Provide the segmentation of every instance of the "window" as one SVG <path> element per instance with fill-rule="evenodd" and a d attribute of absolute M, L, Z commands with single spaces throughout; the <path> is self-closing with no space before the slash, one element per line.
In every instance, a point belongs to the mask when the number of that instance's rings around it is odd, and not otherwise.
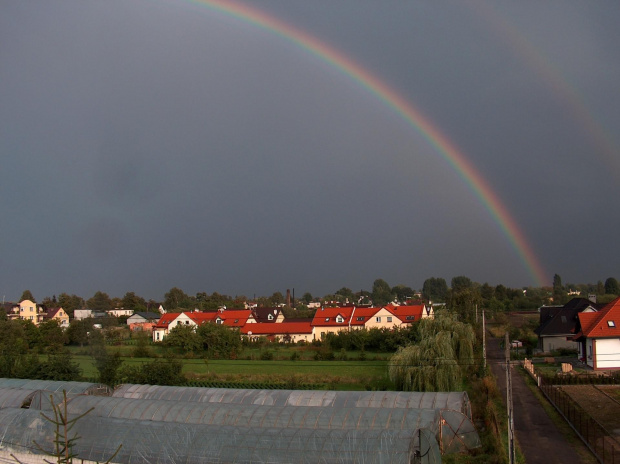
<path fill-rule="evenodd" d="M 411 321 L 415 320 L 415 316 L 406 316 L 406 320 L 411 320 Z"/>
<path fill-rule="evenodd" d="M 328 322 L 330 318 L 328 317 L 324 319 L 326 320 L 324 321 Z"/>
<path fill-rule="evenodd" d="M 222 320 L 218 318 L 216 321 L 216 324 L 220 324 L 220 325 L 222 324 Z"/>
<path fill-rule="evenodd" d="M 390 316 L 388 317 L 387 318 L 387 322 L 390 322 L 391 324 L 392 320 L 392 317 Z"/>
<path fill-rule="evenodd" d="M 271 314 L 268 315 L 268 320 L 273 320 L 273 315 Z"/>
<path fill-rule="evenodd" d="M 160 338 L 160 333 L 158 332 L 156 332 L 156 340 L 159 340 Z"/>
<path fill-rule="evenodd" d="M 381 317 L 379 316 L 380 317 L 376 317 L 376 322 L 380 323 L 381 321 Z"/>
<path fill-rule="evenodd" d="M 358 316 L 357 319 L 357 321 L 362 321 L 364 320 L 364 316 Z"/>
<path fill-rule="evenodd" d="M 340 323 L 344 322 L 344 318 L 340 315 L 339 314 L 336 318 L 336 322 L 339 323 Z"/>
<path fill-rule="evenodd" d="M 615 322 L 611 320 L 609 320 L 607 321 L 608 327 L 613 328 L 615 328 Z"/>
<path fill-rule="evenodd" d="M 190 322 L 189 321 L 185 321 L 185 324 L 188 325 L 189 325 Z"/>

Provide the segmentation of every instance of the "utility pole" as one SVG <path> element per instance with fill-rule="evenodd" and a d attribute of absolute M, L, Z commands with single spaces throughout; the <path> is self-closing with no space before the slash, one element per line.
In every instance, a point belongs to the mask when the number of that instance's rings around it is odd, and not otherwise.
<path fill-rule="evenodd" d="M 506 331 L 505 338 L 506 371 L 506 374 L 507 415 L 508 421 L 508 444 L 509 464 L 514 464 L 515 462 L 514 424 L 514 413 L 512 397 L 512 384 L 510 362 L 510 352 L 509 335 Z"/>
<path fill-rule="evenodd" d="M 487 364 L 486 353 L 486 330 L 485 317 L 485 313 L 483 309 L 482 311 L 482 326 L 483 331 L 482 335 L 483 339 L 483 366 L 486 371 Z"/>

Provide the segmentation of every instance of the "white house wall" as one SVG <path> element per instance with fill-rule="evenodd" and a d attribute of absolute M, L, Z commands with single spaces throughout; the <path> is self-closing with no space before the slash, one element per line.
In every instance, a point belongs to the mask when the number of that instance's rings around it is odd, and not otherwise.
<path fill-rule="evenodd" d="M 596 369 L 608 369 L 620 367 L 620 339 L 596 339 L 595 343 Z"/>

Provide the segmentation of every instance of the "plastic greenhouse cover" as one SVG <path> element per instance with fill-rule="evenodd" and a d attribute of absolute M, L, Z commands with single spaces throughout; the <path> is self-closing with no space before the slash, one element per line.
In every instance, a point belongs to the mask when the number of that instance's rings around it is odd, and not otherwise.
<path fill-rule="evenodd" d="M 234 426 L 199 425 L 118 419 L 84 416 L 78 423 L 80 437 L 74 449 L 79 458 L 102 462 L 111 457 L 121 444 L 121 449 L 112 462 L 137 464 L 144 463 L 160 464 L 227 463 L 326 463 L 398 464 L 411 462 L 413 443 L 410 431 L 390 430 L 335 430 L 296 428 L 254 428 Z M 21 452 L 29 450 L 34 453 L 39 453 L 33 445 L 33 439 L 46 449 L 51 449 L 54 436 L 54 425 L 42 419 L 38 411 L 6 408 L 0 411 L 0 447 Z"/>
<path fill-rule="evenodd" d="M 389 429 L 414 431 L 419 428 L 426 427 L 438 433 L 440 420 L 439 410 L 394 408 L 322 408 L 303 406 L 270 406 L 237 404 L 197 403 L 177 401 L 88 396 L 79 396 L 69 400 L 67 406 L 69 414 L 80 415 L 93 408 L 92 415 L 125 419 L 194 424 L 225 425 L 258 428 L 298 428 L 321 429 Z M 49 404 L 43 408 L 51 409 Z"/>
<path fill-rule="evenodd" d="M 20 408 L 26 405 L 30 404 L 32 397 L 38 392 L 31 390 L 20 389 L 14 388 L 4 388 L 0 387 L 0 408 Z"/>
<path fill-rule="evenodd" d="M 61 392 L 64 390 L 69 394 L 95 393 L 100 394 L 110 394 L 110 389 L 102 384 L 86 382 L 58 381 L 46 380 L 12 379 L 0 378 L 0 388 L 9 388 L 29 390 L 42 390 L 50 392 Z"/>
<path fill-rule="evenodd" d="M 352 408 L 356 407 L 373 408 L 451 409 L 459 411 L 471 418 L 471 406 L 466 392 L 409 392 L 375 391 L 371 392 L 355 391 L 288 390 L 267 390 L 235 389 L 192 387 L 175 387 L 146 385 L 126 384 L 118 387 L 112 395 L 116 397 L 153 399 L 234 404 L 252 404 L 282 406 L 304 406 Z"/>

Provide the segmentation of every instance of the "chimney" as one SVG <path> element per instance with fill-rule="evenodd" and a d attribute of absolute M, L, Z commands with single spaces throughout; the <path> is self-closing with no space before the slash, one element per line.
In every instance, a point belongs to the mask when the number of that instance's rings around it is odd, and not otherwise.
<path fill-rule="evenodd" d="M 291 294 L 290 289 L 287 289 L 286 294 L 286 305 L 289 307 L 291 307 Z"/>

